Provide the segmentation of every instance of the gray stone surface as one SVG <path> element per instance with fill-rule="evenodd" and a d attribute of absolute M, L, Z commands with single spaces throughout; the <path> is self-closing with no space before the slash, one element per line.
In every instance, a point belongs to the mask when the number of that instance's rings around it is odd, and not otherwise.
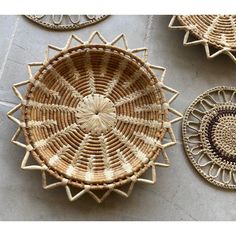
<path fill-rule="evenodd" d="M 0 27 L 2 31 L 1 33 L 0 44 L 1 45 L 0 50 L 0 56 L 1 54 L 0 61 L 0 73 L 2 73 L 2 70 L 5 65 L 6 60 L 9 49 L 11 46 L 12 40 L 17 27 L 18 22 L 17 19 L 18 19 L 17 16 L 1 16 Z"/>
<path fill-rule="evenodd" d="M 92 199 L 86 196 L 75 202 L 71 203 L 67 200 L 64 189 L 46 190 L 41 189 L 41 178 L 38 172 L 24 171 L 20 169 L 20 163 L 25 151 L 9 142 L 17 126 L 7 119 L 6 112 L 18 101 L 12 93 L 11 84 L 27 79 L 27 71 L 26 64 L 29 62 L 42 60 L 44 51 L 47 44 L 64 45 L 70 33 L 77 33 L 82 39 L 86 39 L 93 30 L 98 30 L 110 40 L 115 36 L 123 32 L 127 35 L 130 44 L 130 48 L 146 46 L 149 48 L 150 62 L 167 68 L 165 83 L 182 92 L 173 105 L 179 111 L 183 112 L 193 99 L 208 88 L 220 85 L 236 86 L 236 73 L 235 66 L 227 56 L 222 56 L 210 61 L 206 60 L 205 52 L 201 46 L 187 47 L 182 47 L 183 33 L 169 30 L 167 27 L 171 16 L 112 16 L 99 24 L 73 32 L 52 32 L 40 27 L 21 16 L 0 16 L 0 119 L 0 170 L 1 174 L 0 183 L 0 220 L 236 220 L 235 204 L 236 204 L 235 192 L 225 191 L 214 187 L 203 180 L 192 167 L 186 157 L 182 146 L 180 129 L 181 123 L 176 124 L 175 129 L 178 142 L 176 146 L 168 150 L 171 160 L 171 167 L 167 169 L 159 168 L 157 173 L 158 183 L 154 185 L 137 184 L 130 198 L 124 199 L 114 194 L 106 200 L 103 204 L 99 205 Z"/>

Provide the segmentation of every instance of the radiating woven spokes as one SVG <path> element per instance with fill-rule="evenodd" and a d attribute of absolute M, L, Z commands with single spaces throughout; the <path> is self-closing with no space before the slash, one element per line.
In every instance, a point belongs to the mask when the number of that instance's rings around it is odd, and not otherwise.
<path fill-rule="evenodd" d="M 205 51 L 208 59 L 214 58 L 222 53 L 228 55 L 236 64 L 236 15 L 182 15 L 178 16 L 173 16 L 168 27 L 172 29 L 182 30 L 186 31 L 183 42 L 184 46 L 188 46 L 201 44 L 204 45 Z"/>
<path fill-rule="evenodd" d="M 55 30 L 70 30 L 82 28 L 91 25 L 95 24 L 107 18 L 109 16 L 107 15 L 26 15 L 27 18 L 44 27 Z"/>
<path fill-rule="evenodd" d="M 68 198 L 72 201 L 77 199 L 85 193 L 89 193 L 97 202 L 102 202 L 112 191 L 128 198 L 131 193 L 135 182 L 156 183 L 156 166 L 169 167 L 169 160 L 165 149 L 177 143 L 171 125 L 181 119 L 182 115 L 169 105 L 177 98 L 178 92 L 164 84 L 165 68 L 152 65 L 147 62 L 147 48 L 129 49 L 126 38 L 122 33 L 109 43 L 99 32 L 94 32 L 85 42 L 75 35 L 70 36 L 64 48 L 49 45 L 46 51 L 44 62 L 28 64 L 29 80 L 18 83 L 13 86 L 13 91 L 20 100 L 20 104 L 15 107 L 8 113 L 8 117 L 19 126 L 11 141 L 27 150 L 22 162 L 22 169 L 41 170 L 43 179 L 43 187 L 47 189 L 61 186 L 65 187 Z M 48 185 L 46 177 L 48 173 L 58 181 Z M 22 130 L 27 143 L 18 142 L 18 137 Z M 28 85 L 25 97 L 20 93 L 19 87 Z M 13 115 L 19 108 L 22 113 L 21 120 L 17 119 Z M 151 170 L 151 179 L 147 179 L 142 176 L 147 170 Z M 34 165 L 27 164 L 31 155 L 38 164 Z M 75 187 L 79 189 L 78 193 L 73 195 L 70 187 Z M 103 195 L 99 197 L 96 191 L 105 190 Z M 56 54 L 51 60 L 49 54 L 54 50 Z M 40 67 L 35 74 L 31 70 L 35 67 Z M 170 100 L 165 99 L 166 92 L 170 94 Z M 127 191 L 122 190 L 120 186 L 128 186 Z M 123 43 L 123 48 L 115 46 Z M 174 118 L 169 119 L 170 112 Z M 159 78 L 154 72 L 161 74 Z M 142 54 L 141 59 L 136 53 Z"/>
<path fill-rule="evenodd" d="M 187 110 L 184 116 L 183 123 L 183 136 L 184 144 L 187 155 L 194 166 L 203 177 L 210 182 L 220 187 L 231 189 L 236 189 L 236 88 L 230 87 L 217 87 L 207 91 L 194 100 L 194 101 Z"/>

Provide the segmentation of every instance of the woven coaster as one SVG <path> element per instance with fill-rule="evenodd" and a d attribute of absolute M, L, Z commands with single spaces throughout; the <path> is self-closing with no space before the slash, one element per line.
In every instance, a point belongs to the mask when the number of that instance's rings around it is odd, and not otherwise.
<path fill-rule="evenodd" d="M 107 18 L 109 16 L 107 15 L 57 15 L 59 16 L 53 15 L 38 15 L 40 16 L 34 15 L 26 15 L 27 18 L 40 25 L 49 29 L 56 30 L 73 30 L 82 28 L 91 25 L 95 24 Z"/>
<path fill-rule="evenodd" d="M 194 101 L 187 110 L 184 116 L 183 123 L 183 135 L 184 145 L 187 155 L 191 162 L 200 174 L 208 181 L 220 187 L 231 189 L 236 189 L 236 88 L 228 87 L 217 87 L 207 91 L 195 99 Z"/>
<path fill-rule="evenodd" d="M 182 15 L 178 16 L 173 16 L 168 27 L 172 29 L 185 30 L 186 33 L 184 37 L 183 44 L 186 46 L 188 46 L 200 44 L 204 45 L 205 51 L 208 59 L 214 58 L 222 53 L 227 54 L 236 64 L 236 57 L 235 59 L 236 51 L 236 15 Z"/>
<path fill-rule="evenodd" d="M 74 35 L 70 37 L 64 49 L 49 45 L 44 63 L 30 63 L 28 67 L 30 79 L 14 85 L 13 90 L 21 102 L 8 113 L 8 117 L 20 126 L 11 141 L 27 150 L 22 163 L 22 169 L 37 170 L 42 171 L 44 189 L 60 186 L 65 187 L 69 200 L 76 200 L 85 193 L 89 194 L 100 204 L 112 191 L 125 197 L 129 197 L 135 182 L 156 183 L 156 166 L 169 167 L 169 159 L 165 151 L 166 148 L 176 143 L 174 134 L 172 130 L 172 124 L 181 119 L 182 115 L 170 106 L 179 93 L 163 83 L 165 68 L 152 65 L 147 62 L 147 48 L 129 49 L 126 38 L 122 33 L 109 43 L 99 32 L 94 32 L 86 42 Z M 49 174 L 58 181 L 48 185 L 45 177 Z M 22 130 L 25 137 L 25 145 L 16 140 Z M 24 97 L 19 91 L 19 87 L 27 85 L 27 91 Z M 27 165 L 31 153 L 37 165 Z M 16 119 L 13 115 L 19 108 L 21 112 L 21 120 Z M 150 170 L 151 175 L 150 179 L 143 177 L 144 172 Z M 52 51 L 56 51 L 56 55 L 50 59 L 48 55 Z M 31 69 L 36 66 L 40 67 L 34 75 Z M 71 187 L 77 188 L 77 192 L 73 197 Z M 99 197 L 97 193 L 100 189 L 105 192 Z M 165 100 L 165 94 L 169 94 L 170 100 Z M 127 188 L 126 192 L 120 188 L 125 185 Z M 141 58 L 134 54 L 141 54 Z M 173 117 L 169 119 L 170 112 Z M 116 44 L 124 46 L 117 47 Z"/>

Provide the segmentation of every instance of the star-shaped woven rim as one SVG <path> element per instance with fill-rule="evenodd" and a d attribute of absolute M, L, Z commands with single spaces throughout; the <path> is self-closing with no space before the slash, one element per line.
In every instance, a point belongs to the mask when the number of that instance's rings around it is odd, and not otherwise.
<path fill-rule="evenodd" d="M 174 15 L 176 16 L 173 16 L 169 24 L 169 28 L 171 29 L 178 30 L 182 30 L 186 32 L 184 36 L 183 43 L 184 46 L 189 46 L 198 45 L 200 44 L 204 46 L 205 52 L 208 59 L 211 59 L 216 57 L 221 54 L 225 54 L 229 56 L 233 61 L 235 63 L 236 63 L 236 59 L 234 51 L 229 47 L 227 46 L 216 47 L 216 44 L 213 44 L 210 42 L 205 38 L 201 38 L 195 35 L 194 31 L 193 30 L 193 26 L 189 25 L 186 25 L 182 24 L 178 18 L 180 16 Z M 194 39 L 191 38 L 194 37 Z M 214 50 L 211 49 L 214 48 Z"/>
<path fill-rule="evenodd" d="M 99 32 L 93 32 L 87 41 L 83 41 L 77 35 L 71 35 L 68 40 L 64 48 L 60 48 L 49 44 L 45 53 L 45 58 L 44 62 L 37 62 L 29 63 L 28 66 L 29 79 L 13 85 L 13 90 L 16 96 L 20 99 L 20 103 L 8 112 L 8 117 L 19 126 L 11 141 L 15 144 L 26 149 L 26 152 L 21 165 L 21 168 L 25 170 L 38 170 L 42 172 L 42 184 L 44 189 L 50 189 L 61 186 L 65 188 L 68 197 L 70 201 L 74 201 L 86 193 L 90 194 L 98 203 L 101 203 L 112 191 L 122 196 L 127 197 L 131 194 L 133 187 L 136 182 L 141 182 L 150 184 L 154 184 L 156 181 L 156 166 L 164 167 L 168 167 L 170 164 L 169 158 L 165 150 L 176 143 L 175 135 L 172 129 L 172 124 L 182 119 L 182 114 L 169 106 L 177 97 L 179 93 L 175 90 L 169 87 L 164 84 L 164 78 L 166 70 L 165 68 L 158 66 L 149 64 L 147 60 L 148 56 L 148 48 L 143 48 L 129 49 L 127 40 L 124 34 L 120 34 L 109 43 Z M 158 146 L 164 161 L 150 161 L 148 164 L 148 170 L 151 170 L 151 179 L 142 178 L 141 176 L 132 176 L 128 185 L 128 190 L 124 191 L 110 183 L 102 196 L 98 196 L 95 190 L 91 190 L 90 185 L 85 185 L 83 189 L 81 189 L 74 195 L 72 195 L 71 187 L 67 178 L 51 184 L 47 184 L 47 165 L 29 165 L 27 164 L 31 156 L 32 146 L 27 145 L 17 140 L 22 130 L 25 126 L 25 123 L 14 117 L 13 114 L 24 106 L 24 96 L 19 92 L 19 87 L 29 85 L 34 75 L 32 71 L 32 67 L 41 67 L 46 64 L 47 64 L 50 59 L 49 55 L 51 51 L 64 52 L 71 48 L 73 43 L 78 43 L 78 45 L 84 45 L 99 44 L 94 42 L 96 39 L 102 42 L 98 45 L 106 45 L 116 48 L 121 48 L 132 54 L 141 53 L 143 54 L 142 58 L 139 57 L 149 68 L 157 73 L 161 73 L 160 78 L 156 77 L 156 82 L 163 92 L 171 94 L 171 98 L 165 102 L 169 113 L 173 113 L 174 119 L 165 122 L 166 133 L 170 140 L 166 142 L 160 142 Z M 124 47 L 117 47 L 116 45 L 121 42 Z"/>

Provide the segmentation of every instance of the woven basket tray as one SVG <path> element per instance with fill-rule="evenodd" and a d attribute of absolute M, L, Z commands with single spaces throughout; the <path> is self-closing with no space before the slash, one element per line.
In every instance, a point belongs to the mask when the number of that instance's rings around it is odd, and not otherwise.
<path fill-rule="evenodd" d="M 173 16 L 169 25 L 170 28 L 174 29 L 185 30 L 186 32 L 184 39 L 183 44 L 187 46 L 192 45 L 203 44 L 206 52 L 207 58 L 213 58 L 217 56 L 222 53 L 226 54 L 236 63 L 236 57 L 235 59 L 236 51 L 236 15 L 181 15 L 179 16 Z M 194 39 L 191 38 L 194 37 Z"/>
<path fill-rule="evenodd" d="M 26 154 L 22 163 L 22 169 L 37 169 L 43 172 L 43 188 L 51 188 L 63 185 L 71 202 L 87 192 L 99 202 L 103 201 L 112 191 L 127 197 L 131 192 L 135 182 L 155 183 L 156 179 L 156 166 L 169 166 L 169 160 L 164 149 L 176 143 L 171 125 L 181 118 L 181 114 L 168 105 L 176 98 L 178 92 L 164 85 L 163 80 L 165 69 L 161 67 L 151 65 L 147 63 L 147 48 L 129 49 L 124 35 L 120 35 L 109 44 L 100 33 L 94 32 L 86 43 L 74 35 L 70 37 L 64 49 L 49 45 L 44 63 L 33 63 L 29 64 L 30 79 L 14 85 L 13 90 L 22 102 L 8 113 L 9 118 L 20 126 L 12 140 L 16 144 L 26 148 Z M 48 185 L 46 181 L 46 173 L 56 178 L 58 182 Z M 24 133 L 26 144 L 20 143 L 17 139 L 22 129 Z M 151 180 L 140 177 L 150 168 L 152 175 Z M 31 154 L 38 164 L 31 166 L 26 165 Z M 24 97 L 20 94 L 18 87 L 27 85 L 27 91 Z M 13 115 L 20 108 L 22 112 L 21 120 L 16 119 Z M 57 54 L 51 59 L 47 58 L 50 50 L 56 50 Z M 34 76 L 30 69 L 35 66 L 41 66 Z M 71 186 L 79 189 L 76 195 L 72 197 Z M 168 92 L 172 95 L 169 101 L 165 100 L 164 92 Z M 162 139 L 169 133 L 170 141 L 163 143 Z M 168 117 L 169 111 L 177 117 L 169 121 Z M 127 184 L 129 186 L 126 192 L 118 188 Z M 99 190 L 104 190 L 104 194 L 100 197 L 95 193 Z M 144 52 L 144 60 L 134 54 Z M 159 79 L 155 74 L 153 70 L 163 73 Z M 114 45 L 124 42 L 124 48 L 119 48 Z M 164 162 L 155 160 L 162 154 Z M 72 42 L 77 42 L 78 46 L 72 47 Z M 98 38 L 99 43 L 95 42 Z"/>
<path fill-rule="evenodd" d="M 95 15 L 91 16 L 87 15 L 61 15 L 57 16 L 51 15 L 39 15 L 41 16 L 33 15 L 26 15 L 27 18 L 36 23 L 40 25 L 49 29 L 58 30 L 71 30 L 78 29 L 91 25 L 95 24 L 101 21 L 102 21 L 108 17 L 108 15 Z"/>
<path fill-rule="evenodd" d="M 236 189 L 236 108 L 236 88 L 230 87 L 217 87 L 207 91 L 196 98 L 186 111 L 183 121 L 183 137 L 185 150 L 189 159 L 198 172 L 208 181 L 220 187 L 230 189 Z"/>

